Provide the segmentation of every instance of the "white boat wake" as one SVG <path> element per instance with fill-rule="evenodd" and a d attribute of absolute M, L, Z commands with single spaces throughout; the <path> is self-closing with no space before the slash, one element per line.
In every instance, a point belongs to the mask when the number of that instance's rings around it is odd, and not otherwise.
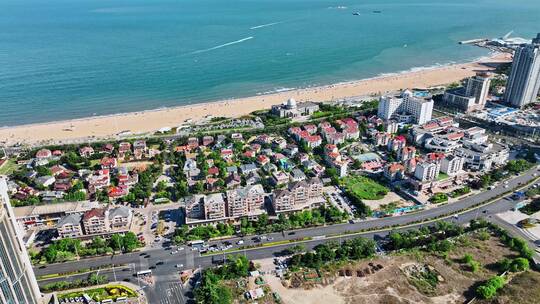
<path fill-rule="evenodd" d="M 250 26 L 250 30 L 258 29 L 261 28 L 268 27 L 282 23 L 283 23 L 281 20 L 280 22 L 276 22 L 265 24 L 255 26 L 251 27 Z"/>
<path fill-rule="evenodd" d="M 218 49 L 232 45 L 244 42 L 250 40 L 254 38 L 255 37 L 251 36 L 242 39 L 230 42 L 220 45 L 206 49 L 203 49 L 192 52 L 189 54 L 198 54 L 214 50 Z"/>

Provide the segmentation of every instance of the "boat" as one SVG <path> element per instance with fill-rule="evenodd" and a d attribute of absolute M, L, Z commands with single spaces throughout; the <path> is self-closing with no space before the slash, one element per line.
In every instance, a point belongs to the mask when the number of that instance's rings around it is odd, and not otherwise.
<path fill-rule="evenodd" d="M 361 14 L 359 12 L 355 12 L 351 14 L 354 14 L 352 15 L 358 16 Z"/>
<path fill-rule="evenodd" d="M 382 11 L 378 10 L 374 10 L 373 13 L 382 13 Z"/>

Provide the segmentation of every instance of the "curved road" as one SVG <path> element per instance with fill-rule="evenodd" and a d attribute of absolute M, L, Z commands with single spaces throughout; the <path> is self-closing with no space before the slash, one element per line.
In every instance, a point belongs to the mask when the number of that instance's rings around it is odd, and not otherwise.
<path fill-rule="evenodd" d="M 465 223 L 477 217 L 489 217 L 493 214 L 511 209 L 516 204 L 506 196 L 496 200 L 496 198 L 533 180 L 539 171 L 536 166 L 521 175 L 508 180 L 507 188 L 501 184 L 493 189 L 463 199 L 457 202 L 401 216 L 367 220 L 352 224 L 341 224 L 297 230 L 281 233 L 271 233 L 266 235 L 273 238 L 272 242 L 305 238 L 316 238 L 311 240 L 302 242 L 305 247 L 311 248 L 330 239 L 341 240 L 359 236 L 367 237 L 386 236 L 391 229 L 387 227 L 395 226 L 397 230 L 416 228 L 430 223 L 415 223 L 437 218 L 444 220 Z M 225 253 L 217 253 L 213 255 L 200 256 L 198 252 L 191 251 L 191 247 L 186 247 L 175 254 L 163 249 L 152 249 L 136 253 L 124 254 L 113 256 L 90 258 L 77 261 L 49 265 L 44 268 L 35 268 L 36 276 L 59 273 L 71 273 L 80 269 L 110 265 L 125 265 L 121 268 L 113 270 L 103 270 L 100 274 L 107 274 L 112 280 L 114 275 L 119 280 L 131 278 L 134 272 L 153 268 L 153 274 L 156 279 L 155 286 L 145 289 L 152 303 L 184 303 L 184 299 L 180 299 L 173 291 L 178 288 L 178 275 L 179 269 L 174 266 L 182 263 L 181 269 L 207 267 L 224 258 Z M 286 244 L 237 250 L 236 253 L 244 254 L 250 259 L 258 259 L 272 257 L 278 252 L 290 246 L 290 242 Z M 41 285 L 57 280 L 75 279 L 88 275 L 84 274 L 62 278 L 40 281 Z M 253 239 L 246 237 L 243 247 L 257 244 Z M 351 235 L 338 237 L 339 234 L 358 232 Z M 239 238 L 226 239 L 234 244 Z M 460 215 L 456 218 L 450 215 L 461 211 Z M 485 203 L 482 207 L 470 208 L 481 203 Z M 219 244 L 224 241 L 214 241 L 209 244 Z M 163 261 L 163 265 L 156 265 L 159 261 Z"/>

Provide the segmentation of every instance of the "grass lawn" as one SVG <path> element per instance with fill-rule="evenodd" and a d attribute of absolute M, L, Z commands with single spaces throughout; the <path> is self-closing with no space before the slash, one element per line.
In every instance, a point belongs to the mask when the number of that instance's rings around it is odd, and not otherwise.
<path fill-rule="evenodd" d="M 342 179 L 341 184 L 350 192 L 356 196 L 360 199 L 371 200 L 378 200 L 383 198 L 389 192 L 388 188 L 373 180 L 369 178 L 361 176 L 350 176 Z"/>
<path fill-rule="evenodd" d="M 12 159 L 8 159 L 5 163 L 4 162 L 0 168 L 0 175 L 8 175 L 14 172 L 18 167 L 18 166 Z"/>

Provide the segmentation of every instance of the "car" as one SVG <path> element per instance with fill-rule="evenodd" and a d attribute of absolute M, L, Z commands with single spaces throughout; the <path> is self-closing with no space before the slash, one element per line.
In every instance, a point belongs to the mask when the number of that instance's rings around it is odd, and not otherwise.
<path fill-rule="evenodd" d="M 172 251 L 171 250 L 170 254 L 173 255 L 179 252 L 176 250 Z"/>
<path fill-rule="evenodd" d="M 184 250 L 184 247 L 178 247 L 177 250 L 179 251 Z"/>
<path fill-rule="evenodd" d="M 155 264 L 158 265 L 163 265 L 164 263 L 164 261 L 159 261 Z"/>
<path fill-rule="evenodd" d="M 273 239 L 273 237 L 268 237 L 267 239 L 268 241 L 272 241 Z"/>
<path fill-rule="evenodd" d="M 175 267 L 177 268 L 181 268 L 185 265 L 181 264 L 176 264 Z"/>
<path fill-rule="evenodd" d="M 244 240 L 238 240 L 240 241 L 236 241 L 238 242 L 235 244 L 240 245 L 244 244 Z"/>
<path fill-rule="evenodd" d="M 297 233 L 293 232 L 289 232 L 288 235 L 294 235 Z"/>

